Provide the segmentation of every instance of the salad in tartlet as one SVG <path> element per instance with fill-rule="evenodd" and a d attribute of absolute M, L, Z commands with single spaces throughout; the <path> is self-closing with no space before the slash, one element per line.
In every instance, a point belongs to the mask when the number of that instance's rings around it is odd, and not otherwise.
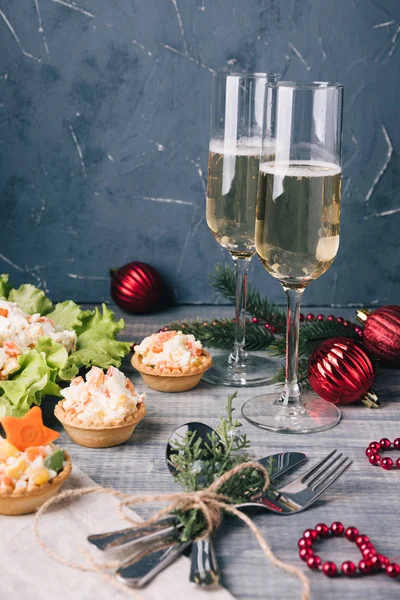
<path fill-rule="evenodd" d="M 128 440 L 139 422 L 145 415 L 146 411 L 144 401 L 147 395 L 137 393 L 134 385 L 121 371 L 111 365 L 105 374 L 101 368 L 93 367 L 84 378 L 80 376 L 73 379 L 68 387 L 62 390 L 61 394 L 64 399 L 59 401 L 55 409 L 55 415 L 63 425 L 65 430 L 76 443 L 89 447 L 108 447 L 118 445 Z"/>
<path fill-rule="evenodd" d="M 134 347 L 134 355 L 132 359 L 132 364 L 140 373 L 146 384 L 151 388 L 159 391 L 172 392 L 186 391 L 196 386 L 199 382 L 204 372 L 210 368 L 212 364 L 211 356 L 204 350 L 200 341 L 196 340 L 192 334 L 185 334 L 181 331 L 158 332 L 146 338 L 139 344 Z"/>
<path fill-rule="evenodd" d="M 60 435 L 43 425 L 41 410 L 38 406 L 34 407 L 22 418 L 10 417 L 5 417 L 0 421 L 6 433 L 6 438 L 0 437 L 0 514 L 9 515 L 27 514 L 33 512 L 47 500 L 55 494 L 71 472 L 71 462 L 68 454 L 53 443 Z"/>

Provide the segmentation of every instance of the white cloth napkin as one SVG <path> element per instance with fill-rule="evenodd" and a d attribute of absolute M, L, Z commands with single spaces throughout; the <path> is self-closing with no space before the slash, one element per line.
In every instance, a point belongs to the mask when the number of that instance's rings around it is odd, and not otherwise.
<path fill-rule="evenodd" d="M 18 600 L 90 600 L 127 600 L 132 597 L 131 593 L 116 588 L 99 574 L 84 572 L 72 569 L 53 560 L 40 547 L 35 537 L 33 527 L 34 515 L 12 517 L 0 516 L 0 562 L 1 566 L 0 587 L 0 598 Z M 127 522 L 120 517 L 117 510 L 118 500 L 110 495 L 100 494 L 92 494 L 80 498 L 61 502 L 42 517 L 39 526 L 41 535 L 51 549 L 72 562 L 86 562 L 77 550 L 90 547 L 85 538 L 90 534 L 127 527 Z M 135 590 L 135 597 L 144 600 L 204 600 L 209 597 L 213 600 L 232 600 L 233 596 L 223 588 L 211 592 L 199 589 L 189 582 L 190 561 L 185 557 L 181 557 L 155 578 L 145 589 Z M 78 468 L 74 466 L 72 475 L 61 490 L 94 486 L 94 482 Z"/>

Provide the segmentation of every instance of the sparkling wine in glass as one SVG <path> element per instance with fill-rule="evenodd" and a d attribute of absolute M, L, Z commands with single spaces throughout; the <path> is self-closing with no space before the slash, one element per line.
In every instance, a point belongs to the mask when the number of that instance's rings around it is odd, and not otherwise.
<path fill-rule="evenodd" d="M 213 356 L 213 366 L 202 378 L 209 383 L 233 386 L 250 386 L 271 383 L 277 364 L 265 357 L 248 354 L 245 349 L 246 285 L 249 263 L 255 252 L 255 220 L 264 108 L 265 86 L 268 81 L 277 81 L 277 76 L 263 73 L 250 74 L 218 74 L 214 76 L 211 116 L 211 129 L 209 150 L 206 218 L 209 229 L 219 244 L 228 250 L 234 260 L 236 281 L 236 335 L 232 352 Z M 264 144 L 264 152 L 268 154 L 270 160 L 274 159 L 274 144 L 270 141 Z"/>
<path fill-rule="evenodd" d="M 242 406 L 242 414 L 250 422 L 264 429 L 287 433 L 305 433 L 329 429 L 338 423 L 341 413 L 334 404 L 324 401 L 312 392 L 301 393 L 297 379 L 300 306 L 303 292 L 308 284 L 319 277 L 330 267 L 338 251 L 340 222 L 342 111 L 342 85 L 321 82 L 279 82 L 266 85 L 264 128 L 270 130 L 275 140 L 275 157 L 270 159 L 268 149 L 262 151 L 259 175 L 255 237 L 256 250 L 263 267 L 283 285 L 288 301 L 286 364 L 286 380 L 282 391 L 272 391 L 249 400 Z"/>

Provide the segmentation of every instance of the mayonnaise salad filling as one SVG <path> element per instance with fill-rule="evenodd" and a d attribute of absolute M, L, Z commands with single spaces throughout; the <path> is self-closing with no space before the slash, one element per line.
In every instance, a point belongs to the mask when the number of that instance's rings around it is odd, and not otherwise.
<path fill-rule="evenodd" d="M 31 491 L 55 478 L 65 465 L 65 458 L 63 450 L 57 448 L 53 445 L 39 446 L 30 447 L 22 452 L 6 440 L 0 437 L 0 493 L 11 493 L 21 491 Z"/>
<path fill-rule="evenodd" d="M 9 375 L 18 370 L 19 366 L 17 357 L 26 350 L 34 348 L 37 344 L 37 340 L 41 337 L 48 337 L 65 347 L 69 353 L 76 349 L 76 343 L 77 339 L 76 332 L 67 330 L 62 331 L 58 331 L 54 321 L 39 314 L 28 315 L 19 307 L 17 303 L 0 300 L 0 379 L 7 379 Z"/>
<path fill-rule="evenodd" d="M 61 391 L 64 400 L 62 406 L 66 416 L 70 420 L 88 427 L 106 425 L 123 420 L 137 412 L 139 406 L 145 400 L 146 395 L 137 393 L 133 384 L 121 371 L 110 365 L 106 374 L 99 367 L 94 367 L 86 374 L 86 378 L 78 377 L 72 380 L 70 386 Z"/>
<path fill-rule="evenodd" d="M 194 336 L 190 334 L 185 334 L 180 331 L 170 331 L 154 334 L 145 338 L 139 345 L 135 346 L 135 353 L 140 354 L 144 365 L 157 366 L 161 368 L 169 368 L 196 367 L 199 363 L 199 358 L 202 354 L 202 346 L 201 342 L 196 340 Z"/>

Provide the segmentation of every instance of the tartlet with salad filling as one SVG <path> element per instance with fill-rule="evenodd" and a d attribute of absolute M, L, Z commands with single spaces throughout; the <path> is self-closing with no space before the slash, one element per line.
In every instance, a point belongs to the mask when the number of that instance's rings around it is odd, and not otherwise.
<path fill-rule="evenodd" d="M 62 390 L 61 394 L 64 398 L 55 406 L 55 414 L 72 440 L 83 446 L 95 448 L 101 448 L 114 446 L 124 443 L 130 438 L 138 423 L 147 414 L 144 402 L 146 394 L 138 394 L 132 382 L 117 368 L 110 366 L 105 374 L 99 367 L 92 367 L 85 377 L 77 377 L 72 380 L 70 385 Z"/>
<path fill-rule="evenodd" d="M 202 343 L 190 334 L 185 334 L 181 331 L 168 331 L 157 333 L 145 338 L 140 344 L 134 347 L 134 355 L 132 359 L 132 365 L 138 370 L 146 384 L 154 390 L 165 392 L 180 392 L 192 389 L 199 383 L 205 371 L 212 366 L 212 358 L 202 347 Z"/>
<path fill-rule="evenodd" d="M 68 453 L 55 445 L 53 441 L 58 438 L 59 434 L 43 425 L 41 409 L 35 405 L 23 418 L 5 417 L 0 421 L 6 433 L 6 439 L 0 437 L 0 514 L 7 515 L 19 515 L 32 513 L 36 510 L 50 498 L 55 495 L 61 486 L 71 473 L 72 465 Z"/>

